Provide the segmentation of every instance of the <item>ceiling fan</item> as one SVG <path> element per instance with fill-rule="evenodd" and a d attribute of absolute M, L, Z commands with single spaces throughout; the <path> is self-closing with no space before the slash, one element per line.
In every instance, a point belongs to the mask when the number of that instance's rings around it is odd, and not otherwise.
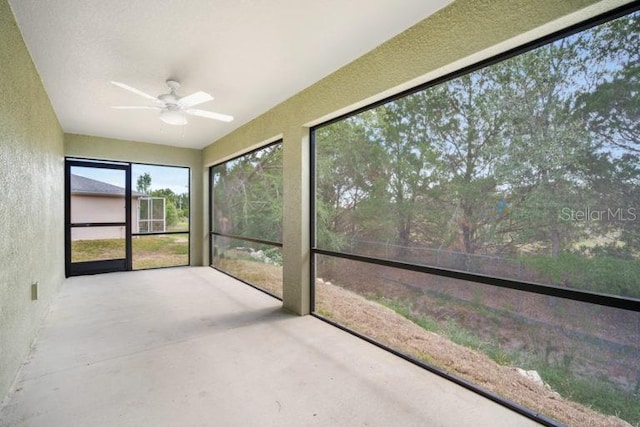
<path fill-rule="evenodd" d="M 144 92 L 123 83 L 111 81 L 112 84 L 148 99 L 154 101 L 155 105 L 145 106 L 114 106 L 113 109 L 133 110 L 137 109 L 142 110 L 156 110 L 160 111 L 160 119 L 165 123 L 173 125 L 185 125 L 188 123 L 186 115 L 190 115 L 228 122 L 232 121 L 233 117 L 229 115 L 214 112 L 191 108 L 214 99 L 211 95 L 203 91 L 199 91 L 187 96 L 181 97 L 176 94 L 176 90 L 180 89 L 180 83 L 174 80 L 167 80 L 166 83 L 169 89 L 169 93 L 162 94 L 157 97 L 152 96 Z"/>

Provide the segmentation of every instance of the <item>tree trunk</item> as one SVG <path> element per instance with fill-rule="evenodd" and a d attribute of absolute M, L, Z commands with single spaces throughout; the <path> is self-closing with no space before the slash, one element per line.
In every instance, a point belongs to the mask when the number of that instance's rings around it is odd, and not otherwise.
<path fill-rule="evenodd" d="M 552 255 L 553 257 L 557 257 L 559 255 L 560 251 L 560 233 L 558 229 L 557 224 L 554 223 L 551 228 L 551 235 L 552 251 Z"/>
<path fill-rule="evenodd" d="M 411 225 L 410 220 L 403 219 L 399 222 L 398 231 L 399 243 L 399 247 L 396 255 L 400 258 L 406 257 L 409 254 L 410 240 Z"/>
<path fill-rule="evenodd" d="M 464 252 L 468 254 L 474 254 L 474 246 L 473 242 L 474 238 L 474 232 L 471 219 L 473 214 L 472 208 L 467 205 L 463 206 L 463 217 L 460 223 L 462 233 Z"/>
<path fill-rule="evenodd" d="M 472 254 L 474 251 L 472 240 L 472 232 L 471 228 L 466 221 L 462 226 L 462 230 L 464 250 L 465 253 Z"/>

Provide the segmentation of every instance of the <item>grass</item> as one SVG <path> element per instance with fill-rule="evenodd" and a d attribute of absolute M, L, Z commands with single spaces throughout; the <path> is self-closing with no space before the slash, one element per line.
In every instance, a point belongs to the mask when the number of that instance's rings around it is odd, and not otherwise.
<path fill-rule="evenodd" d="M 427 331 L 434 332 L 450 340 L 455 343 L 472 349 L 481 351 L 497 363 L 502 365 L 506 365 L 514 361 L 514 356 L 501 349 L 499 345 L 481 339 L 471 331 L 461 326 L 454 319 L 448 318 L 442 325 L 431 317 L 421 314 L 414 314 L 412 309 L 410 303 L 384 298 L 370 297 L 368 298 L 379 303 L 387 307 L 421 327 Z"/>
<path fill-rule="evenodd" d="M 282 267 L 277 265 L 267 264 L 249 257 L 227 258 L 220 258 L 216 257 L 214 260 L 214 266 L 236 277 L 254 285 L 280 297 L 283 295 L 282 284 Z"/>
<path fill-rule="evenodd" d="M 168 225 L 167 227 L 167 231 L 171 232 L 178 231 L 185 231 L 185 232 L 189 230 L 189 222 L 185 220 L 182 220 L 175 223 L 176 224 Z"/>
<path fill-rule="evenodd" d="M 547 282 L 553 284 L 562 284 L 574 288 L 629 297 L 640 298 L 640 261 L 636 259 L 621 259 L 609 256 L 587 257 L 571 253 L 563 253 L 556 257 L 542 256 L 531 256 L 524 259 L 527 266 L 535 271 Z"/>
<path fill-rule="evenodd" d="M 395 300 L 383 297 L 369 296 L 369 299 L 387 307 L 426 330 L 437 333 L 455 343 L 471 349 L 480 351 L 499 364 L 506 365 L 517 363 L 521 364 L 527 369 L 535 369 L 550 387 L 564 397 L 592 408 L 602 413 L 616 416 L 636 426 L 640 426 L 640 395 L 628 393 L 618 389 L 605 378 L 595 378 L 585 379 L 577 377 L 570 371 L 570 363 L 549 363 L 541 358 L 532 360 L 530 354 L 525 355 L 515 352 L 506 352 L 494 343 L 481 339 L 472 331 L 458 324 L 451 318 L 441 323 L 430 317 L 422 314 L 416 314 L 413 310 L 410 302 Z M 428 358 L 423 359 L 428 362 Z"/>
<path fill-rule="evenodd" d="M 325 317 L 328 318 L 334 318 L 334 314 L 329 310 L 325 308 L 319 308 L 317 311 L 320 315 Z"/>
<path fill-rule="evenodd" d="M 369 299 L 387 307 L 428 331 L 439 333 L 439 327 L 437 322 L 429 316 L 419 315 L 414 315 L 411 309 L 410 304 L 392 299 L 370 295 L 367 299 Z"/>
<path fill-rule="evenodd" d="M 157 236 L 141 236 L 132 238 L 132 258 L 134 270 L 141 269 L 184 265 L 188 264 L 189 245 L 188 234 L 183 235 Z M 113 259 L 120 259 L 125 257 L 125 239 L 96 239 L 94 240 L 78 240 L 72 242 L 72 262 L 78 262 Z"/>
<path fill-rule="evenodd" d="M 142 269 L 183 265 L 187 265 L 189 261 L 189 245 L 188 234 L 183 235 L 157 236 L 140 236 L 133 239 L 133 270 Z"/>
<path fill-rule="evenodd" d="M 72 242 L 72 262 L 81 262 L 125 258 L 125 239 L 95 239 L 93 240 L 76 240 Z"/>
<path fill-rule="evenodd" d="M 588 379 L 577 378 L 567 371 L 566 367 L 556 364 L 539 363 L 535 367 L 545 382 L 549 384 L 551 388 L 567 398 L 580 403 L 604 413 L 614 415 L 636 426 L 640 426 L 640 395 L 636 395 L 622 392 L 616 388 L 605 379 Z"/>

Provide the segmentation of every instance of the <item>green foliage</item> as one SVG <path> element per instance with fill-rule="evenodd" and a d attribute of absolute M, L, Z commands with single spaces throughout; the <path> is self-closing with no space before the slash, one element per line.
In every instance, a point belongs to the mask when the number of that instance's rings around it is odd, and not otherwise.
<path fill-rule="evenodd" d="M 152 179 L 150 174 L 148 173 L 144 173 L 138 177 L 136 184 L 136 188 L 138 192 L 145 194 L 148 194 L 150 190 L 151 184 Z"/>
<path fill-rule="evenodd" d="M 182 199 L 180 198 L 186 195 L 177 195 L 169 188 L 150 191 L 150 196 L 157 197 L 161 197 L 165 199 L 165 218 L 167 227 L 172 227 L 178 223 L 180 217 L 184 217 L 183 212 L 178 210 L 177 205 Z M 188 217 L 188 211 L 187 214 Z"/>
<path fill-rule="evenodd" d="M 481 351 L 497 363 L 504 365 L 508 364 L 514 360 L 514 356 L 506 352 L 497 344 L 491 341 L 483 340 L 471 330 L 461 325 L 452 318 L 448 318 L 443 321 L 439 322 L 432 317 L 424 314 L 415 312 L 410 302 L 391 299 L 385 297 L 369 296 L 368 298 L 381 304 L 389 308 L 424 329 L 438 334 L 449 339 L 455 343 L 476 350 Z"/>
<path fill-rule="evenodd" d="M 480 273 L 542 282 L 629 297 L 640 297 L 640 136 L 639 119 L 640 49 L 640 11 L 539 47 L 534 50 L 448 80 L 315 130 L 315 234 L 318 246 L 324 249 L 363 252 L 366 244 L 366 254 L 428 264 L 466 259 L 457 268 L 474 268 L 473 260 L 488 260 L 477 269 Z M 214 167 L 212 180 L 214 231 L 279 241 L 282 233 L 282 150 L 278 144 Z M 377 298 L 379 302 L 426 329 L 441 334 L 462 345 L 481 350 L 501 364 L 521 357 L 501 350 L 499 343 L 484 340 L 453 319 L 435 319 L 414 311 L 410 303 Z M 633 209 L 639 216 L 634 222 L 617 219 L 597 221 L 563 220 L 564 209 Z M 467 307 L 481 317 L 496 321 L 503 313 L 484 307 L 479 297 Z M 526 267 L 523 271 L 506 264 L 513 258 Z M 507 207 L 497 216 L 496 201 L 501 201 Z M 428 252 L 447 255 L 428 258 Z M 573 360 L 567 355 L 565 372 Z M 588 249 L 576 250 L 589 241 Z M 577 381 L 571 387 L 583 387 Z"/>
<path fill-rule="evenodd" d="M 176 195 L 176 203 L 178 216 L 184 220 L 188 220 L 190 213 L 189 201 L 189 197 L 188 193 L 184 193 Z"/>
<path fill-rule="evenodd" d="M 546 383 L 563 397 L 583 404 L 605 414 L 612 414 L 637 426 L 640 425 L 640 396 L 622 392 L 605 379 L 584 379 L 576 377 L 564 366 L 556 364 L 536 363 L 531 369 L 536 369 Z"/>
<path fill-rule="evenodd" d="M 640 61 L 640 11 L 631 14 L 427 88 L 315 130 L 316 167 L 316 234 L 319 247 L 432 265 L 436 264 L 501 277 L 509 277 L 640 299 Z M 459 318 L 428 317 L 410 302 L 370 296 L 425 329 L 437 333 L 459 344 L 482 352 L 500 364 L 515 363 L 539 370 L 544 380 L 564 396 L 640 424 L 638 398 L 617 389 L 604 378 L 611 374 L 590 354 L 580 367 L 591 377 L 587 382 L 571 371 L 577 362 L 571 350 L 551 358 L 551 346 L 539 341 L 525 353 L 506 352 L 485 330 L 521 320 L 523 333 L 530 331 L 527 320 L 541 320 L 523 309 L 523 319 L 486 306 L 479 297 L 466 302 Z M 566 218 L 566 210 L 632 213 L 628 218 Z M 620 319 L 612 315 L 591 324 L 585 316 L 583 328 L 603 328 L 593 334 L 599 338 L 619 326 Z M 548 313 L 574 315 L 565 304 L 549 305 Z M 465 315 L 480 321 L 481 325 L 463 324 Z M 563 329 L 559 315 L 551 326 Z M 496 200 L 503 203 L 497 216 Z M 633 335 L 622 338 L 631 345 Z M 398 253 L 388 254 L 388 248 L 395 248 Z"/>
<path fill-rule="evenodd" d="M 151 191 L 149 195 L 155 197 L 161 197 L 166 199 L 166 200 L 175 204 L 176 202 L 176 195 L 171 189 L 167 188 L 163 189 L 160 189 Z"/>
<path fill-rule="evenodd" d="M 263 252 L 268 259 L 272 261 L 275 265 L 282 266 L 283 264 L 282 253 L 282 249 L 278 247 L 271 247 L 273 248 L 268 248 L 263 250 Z"/>
<path fill-rule="evenodd" d="M 594 257 L 586 257 L 573 253 L 563 252 L 558 257 L 542 256 L 532 256 L 522 259 L 527 266 L 537 272 L 544 282 L 585 290 L 629 297 L 640 298 L 640 261 L 633 259 L 622 259 L 608 256 Z"/>
<path fill-rule="evenodd" d="M 380 147 L 369 140 L 367 130 L 373 127 L 376 117 L 371 114 L 364 114 L 318 129 L 315 134 L 317 151 L 316 174 L 316 239 L 320 247 L 336 250 L 344 248 L 349 240 L 355 237 L 384 233 L 389 223 L 388 218 L 380 208 L 383 199 L 373 196 L 385 191 L 381 182 L 385 180 L 384 171 L 379 167 L 384 154 Z M 343 231 L 348 224 L 352 226 L 347 230 Z M 366 235 L 361 234 L 366 229 Z"/>
<path fill-rule="evenodd" d="M 593 132 L 607 138 L 615 145 L 624 150 L 636 153 L 640 153 L 640 93 L 637 88 L 640 83 L 640 54 L 637 48 L 640 43 L 640 15 L 636 13 L 594 28 L 593 48 L 594 54 L 599 60 L 614 64 L 622 64 L 622 66 L 612 71 L 610 78 L 599 83 L 595 90 L 581 94 L 578 99 L 579 106 L 578 110 Z M 617 114 L 610 114 L 613 110 Z"/>
<path fill-rule="evenodd" d="M 170 201 L 167 201 L 165 208 L 165 218 L 166 224 L 169 228 L 170 227 L 174 225 L 178 222 L 177 210 L 174 203 Z"/>
<path fill-rule="evenodd" d="M 331 311 L 324 308 L 319 308 L 317 312 L 320 315 L 330 319 L 334 317 L 333 313 Z"/>
<path fill-rule="evenodd" d="M 522 253 L 557 256 L 587 239 L 602 241 L 604 237 L 615 235 L 622 244 L 613 247 L 636 248 L 640 242 L 639 226 L 612 221 L 584 223 L 560 220 L 562 209 L 598 206 L 602 208 L 631 207 L 640 214 L 640 136 L 637 86 L 640 81 L 638 45 L 640 13 L 635 13 L 428 88 L 318 129 L 315 134 L 316 158 L 316 233 L 319 247 L 340 250 L 355 240 L 394 244 L 400 259 L 409 256 L 412 244 L 472 254 L 517 256 Z M 508 214 L 498 217 L 494 214 L 497 194 L 508 200 Z"/>
<path fill-rule="evenodd" d="M 254 152 L 214 167 L 212 179 L 213 183 L 213 230 L 224 233 L 275 241 L 281 241 L 283 204 L 282 197 L 283 186 L 282 163 L 282 144 L 276 144 Z"/>
<path fill-rule="evenodd" d="M 435 332 L 439 332 L 440 328 L 434 319 L 428 316 L 420 314 L 418 315 L 414 314 L 410 302 L 402 301 L 374 295 L 369 295 L 368 299 L 378 302 L 378 303 L 387 307 L 428 331 Z"/>
<path fill-rule="evenodd" d="M 482 339 L 475 333 L 459 324 L 451 318 L 439 323 L 432 317 L 414 312 L 410 302 L 369 295 L 369 298 L 391 309 L 426 330 L 437 333 L 457 344 L 482 352 L 497 363 L 503 365 L 518 363 L 526 365 L 528 369 L 535 369 L 552 389 L 564 397 L 591 407 L 595 410 L 607 414 L 613 414 L 635 425 L 640 425 L 640 395 L 624 392 L 617 388 L 605 378 L 590 378 L 589 380 L 578 377 L 571 371 L 571 364 L 572 356 L 566 356 L 561 363 L 550 363 L 543 357 L 533 357 L 530 353 L 526 354 L 507 352 L 500 348 L 496 343 Z M 429 356 L 425 355 L 424 360 L 429 361 Z"/>
<path fill-rule="evenodd" d="M 137 191 L 138 191 L 152 197 L 160 197 L 165 199 L 165 218 L 167 227 L 174 227 L 180 220 L 188 221 L 189 215 L 189 202 L 188 194 L 184 193 L 179 195 L 175 194 L 170 188 L 151 190 L 152 178 L 149 173 L 144 173 L 138 177 L 136 185 Z"/>

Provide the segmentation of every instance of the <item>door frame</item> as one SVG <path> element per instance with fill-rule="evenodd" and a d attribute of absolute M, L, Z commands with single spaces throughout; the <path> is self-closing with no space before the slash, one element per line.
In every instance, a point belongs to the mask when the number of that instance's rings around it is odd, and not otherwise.
<path fill-rule="evenodd" d="M 132 207 L 131 198 L 132 194 L 131 185 L 131 163 L 126 163 L 99 161 L 91 161 L 65 158 L 65 273 L 66 277 L 120 271 L 132 271 L 132 226 L 131 221 Z M 71 167 L 82 167 L 104 169 L 121 170 L 125 172 L 125 221 L 114 223 L 71 223 Z M 72 250 L 71 229 L 81 227 L 96 227 L 119 226 L 125 226 L 125 258 L 95 261 L 77 262 L 71 263 Z"/>

